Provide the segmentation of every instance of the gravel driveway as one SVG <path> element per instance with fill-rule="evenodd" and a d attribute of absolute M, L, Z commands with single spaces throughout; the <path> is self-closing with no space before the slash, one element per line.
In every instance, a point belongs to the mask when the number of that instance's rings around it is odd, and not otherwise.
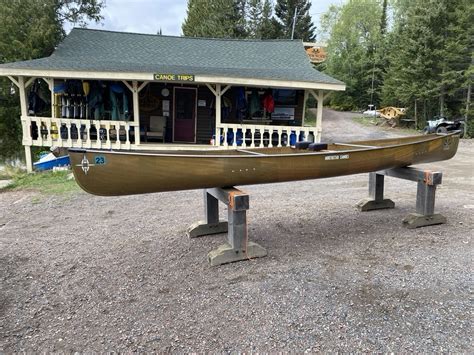
<path fill-rule="evenodd" d="M 202 217 L 202 191 L 196 191 L 104 198 L 78 192 L 70 196 L 45 196 L 33 191 L 0 192 L 0 351 L 181 351 L 217 352 L 248 351 L 435 352 L 472 352 L 472 321 L 471 286 L 474 197 L 474 141 L 463 141 L 456 157 L 450 161 L 429 165 L 444 172 L 444 182 L 437 194 L 437 211 L 447 216 L 448 224 L 413 230 L 404 229 L 401 222 L 403 217 L 414 210 L 416 183 L 387 178 L 386 196 L 395 200 L 396 209 L 361 213 L 354 208 L 357 201 L 367 195 L 367 174 L 321 180 L 244 187 L 250 194 L 249 237 L 269 250 L 266 258 L 210 268 L 206 259 L 206 253 L 224 242 L 224 234 L 190 240 L 185 237 L 185 228 Z M 359 127 L 342 114 L 328 112 L 342 127 Z M 379 135 L 373 128 L 368 135 Z"/>

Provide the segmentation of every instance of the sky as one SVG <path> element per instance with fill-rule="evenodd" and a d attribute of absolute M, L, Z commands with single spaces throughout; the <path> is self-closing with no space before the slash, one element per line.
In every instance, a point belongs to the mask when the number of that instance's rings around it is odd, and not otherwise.
<path fill-rule="evenodd" d="M 102 12 L 104 19 L 101 24 L 91 23 L 86 27 L 91 28 L 115 31 L 119 31 L 156 34 L 161 27 L 163 35 L 182 35 L 181 26 L 186 14 L 186 10 L 187 0 L 105 0 L 106 6 Z M 339 4 L 344 0 L 312 0 L 312 4 L 310 12 L 313 18 L 313 22 L 317 27 L 319 23 L 319 16 L 327 10 L 330 4 Z M 65 30 L 69 31 L 70 27 Z"/>

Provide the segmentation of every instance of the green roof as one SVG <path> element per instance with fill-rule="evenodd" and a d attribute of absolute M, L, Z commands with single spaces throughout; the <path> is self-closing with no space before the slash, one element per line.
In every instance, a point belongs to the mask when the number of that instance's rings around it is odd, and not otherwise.
<path fill-rule="evenodd" d="M 120 72 L 135 73 L 160 73 L 204 75 L 214 76 L 312 82 L 341 85 L 343 83 L 314 69 L 309 60 L 301 40 L 247 40 L 194 38 L 118 32 L 74 28 L 50 57 L 26 61 L 1 64 L 0 69 L 27 69 L 51 71 L 57 70 L 66 71 Z"/>

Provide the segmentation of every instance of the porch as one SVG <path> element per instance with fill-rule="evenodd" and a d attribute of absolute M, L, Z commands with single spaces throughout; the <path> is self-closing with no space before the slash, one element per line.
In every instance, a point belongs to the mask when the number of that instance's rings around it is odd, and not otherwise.
<path fill-rule="evenodd" d="M 301 41 L 277 41 L 210 39 L 160 36 L 81 29 L 75 28 L 50 57 L 13 63 L 0 64 L 0 75 L 10 78 L 20 96 L 22 136 L 28 170 L 32 169 L 31 146 L 45 147 L 86 148 L 124 150 L 211 149 L 223 149 L 239 147 L 276 147 L 292 145 L 301 140 L 320 141 L 323 103 L 325 97 L 331 90 L 345 90 L 345 84 L 318 71 L 311 66 Z M 46 110 L 32 110 L 30 99 L 37 94 L 33 88 L 38 80 L 46 86 L 42 99 L 46 104 Z M 305 123 L 305 105 L 310 95 L 317 101 L 317 120 L 309 126 Z M 248 103 L 247 111 L 242 109 L 242 99 Z M 92 99 L 99 92 L 103 95 L 101 99 Z"/>
<path fill-rule="evenodd" d="M 285 120 L 272 120 L 270 113 L 263 112 L 263 117 L 226 117 L 223 99 L 235 101 L 230 93 L 233 86 L 229 85 L 207 83 L 198 85 L 181 84 L 156 81 L 120 81 L 129 91 L 132 111 L 127 119 L 113 120 L 103 117 L 99 119 L 92 118 L 87 113 L 81 118 L 58 117 L 64 110 L 54 86 L 69 81 L 63 78 L 41 78 L 48 85 L 50 96 L 50 106 L 46 111 L 50 114 L 34 115 L 29 110 L 28 97 L 32 91 L 31 86 L 39 79 L 35 77 L 9 76 L 19 91 L 21 111 L 21 123 L 28 170 L 32 169 L 31 146 L 48 147 L 83 148 L 124 150 L 226 149 L 238 147 L 277 147 L 293 145 L 300 140 L 320 141 L 324 92 L 311 89 L 294 91 L 299 99 L 284 108 L 293 110 L 293 115 Z M 191 118 L 185 117 L 184 122 L 189 121 L 191 125 L 200 128 L 192 132 L 191 139 L 185 141 L 182 134 L 178 136 L 178 94 L 180 90 L 195 90 L 188 114 Z M 305 126 L 305 106 L 309 95 L 313 95 L 318 104 L 316 125 L 312 126 Z M 148 138 L 151 118 L 163 118 L 165 122 L 162 138 L 159 142 Z M 159 102 L 160 109 L 153 111 L 141 109 L 152 100 Z M 248 93 L 255 91 L 261 93 L 273 89 L 247 86 L 243 90 Z M 172 89 L 173 95 L 167 99 L 159 94 L 163 88 Z M 140 94 L 151 88 L 153 92 L 152 99 Z M 77 108 L 77 112 L 82 112 L 82 106 Z M 83 82 L 91 83 L 90 79 L 84 79 Z"/>

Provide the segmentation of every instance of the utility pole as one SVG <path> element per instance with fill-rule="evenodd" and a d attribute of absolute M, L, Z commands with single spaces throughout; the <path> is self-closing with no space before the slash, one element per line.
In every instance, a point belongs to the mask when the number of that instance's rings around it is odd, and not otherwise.
<path fill-rule="evenodd" d="M 294 38 L 294 35 L 295 27 L 297 16 L 298 9 L 299 8 L 295 7 L 294 17 L 293 20 L 291 36 L 291 40 L 295 39 Z"/>

